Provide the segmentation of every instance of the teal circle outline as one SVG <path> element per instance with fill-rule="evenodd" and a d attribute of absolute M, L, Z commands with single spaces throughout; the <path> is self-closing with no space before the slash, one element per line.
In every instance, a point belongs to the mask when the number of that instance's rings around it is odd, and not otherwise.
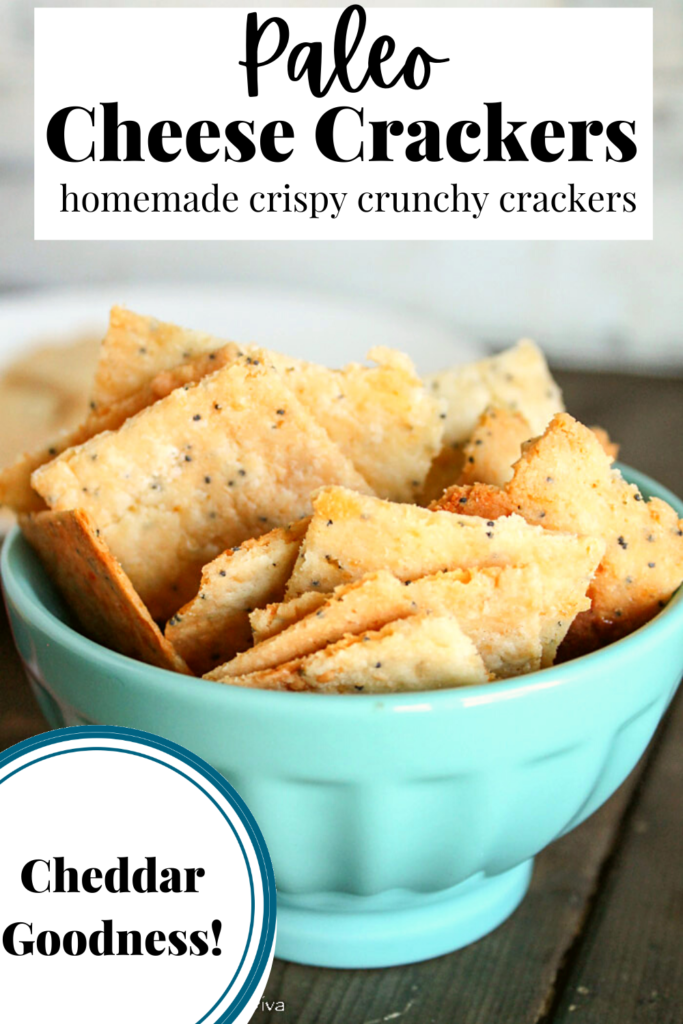
<path fill-rule="evenodd" d="M 10 747 L 0 755 L 0 770 L 18 758 L 28 753 L 73 739 L 93 738 L 126 740 L 170 754 L 202 775 L 225 797 L 247 832 L 260 869 L 264 901 L 262 930 L 254 961 L 249 973 L 237 995 L 214 1024 L 232 1024 L 247 1003 L 262 980 L 274 944 L 276 915 L 276 899 L 273 869 L 263 837 L 254 818 L 244 802 L 227 780 L 202 759 L 180 745 L 147 732 L 126 727 L 85 725 L 58 729 L 37 737 L 32 737 Z M 127 754 L 148 759 L 179 774 L 203 793 L 213 804 L 229 825 L 244 858 L 250 885 L 251 911 L 249 934 L 243 955 L 235 973 L 220 997 L 195 1024 L 202 1024 L 226 997 L 241 969 L 248 952 L 254 927 L 254 889 L 252 873 L 243 844 L 228 816 L 215 799 L 200 784 L 176 767 L 160 759 L 138 751 L 117 747 L 85 747 L 81 746 L 44 755 L 21 766 L 0 779 L 0 785 L 22 770 L 52 757 L 93 750 Z"/>

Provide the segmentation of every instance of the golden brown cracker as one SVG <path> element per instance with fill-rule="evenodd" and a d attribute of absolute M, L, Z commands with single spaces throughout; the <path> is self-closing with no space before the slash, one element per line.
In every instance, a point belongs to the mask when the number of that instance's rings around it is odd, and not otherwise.
<path fill-rule="evenodd" d="M 118 562 L 112 555 L 89 515 L 82 509 L 67 511 L 48 511 L 22 517 L 21 524 L 23 532 L 42 560 L 50 576 L 59 589 L 88 637 L 117 652 L 158 667 L 189 674 L 188 667 L 169 641 L 164 637 Z"/>
<path fill-rule="evenodd" d="M 338 588 L 332 597 L 320 607 L 276 634 L 240 654 L 218 670 L 223 675 L 242 675 L 274 666 L 308 654 L 338 640 L 346 634 L 379 628 L 391 620 L 411 613 L 414 609 L 406 595 L 406 587 L 389 572 L 381 571 L 365 577 L 360 581 Z"/>
<path fill-rule="evenodd" d="M 473 644 L 461 631 L 456 620 L 448 615 L 424 614 L 390 623 L 378 631 L 346 638 L 308 656 L 271 669 L 245 676 L 227 677 L 216 681 L 254 688 L 331 693 L 384 693 L 426 690 L 487 683 L 490 678 Z"/>
<path fill-rule="evenodd" d="M 443 432 L 443 403 L 431 395 L 416 374 L 412 361 L 401 352 L 378 346 L 367 354 L 378 365 L 369 367 L 353 363 L 338 371 L 273 353 L 268 356 L 302 403 L 324 428 L 377 494 L 395 501 L 413 501 L 419 495 L 433 459 L 441 447 Z"/>
<path fill-rule="evenodd" d="M 324 431 L 304 409 L 277 372 L 264 364 L 261 358 L 248 356 L 186 388 L 179 388 L 124 423 L 116 433 L 106 432 L 63 454 L 33 474 L 32 484 L 50 507 L 58 510 L 80 506 L 88 510 L 156 620 L 166 619 L 197 593 L 202 568 L 223 550 L 308 514 L 313 490 L 332 481 L 367 491 L 369 487 Z"/>
<path fill-rule="evenodd" d="M 542 352 L 532 341 L 522 340 L 514 346 L 496 355 L 477 362 L 454 367 L 428 377 L 426 382 L 433 392 L 447 400 L 447 412 L 444 442 L 465 441 L 469 438 L 478 418 L 487 406 L 494 405 L 521 412 L 528 422 L 534 434 L 541 432 L 554 414 L 564 408 L 560 390 L 553 380 Z"/>
<path fill-rule="evenodd" d="M 529 423 L 522 413 L 511 410 L 503 406 L 489 406 L 479 418 L 472 434 L 463 450 L 463 464 L 458 483 L 467 484 L 478 482 L 502 487 L 511 477 L 513 464 L 520 458 L 522 444 L 532 436 L 532 431 Z"/>
<path fill-rule="evenodd" d="M 261 353 L 281 372 L 289 387 L 340 447 L 374 491 L 395 500 L 410 500 L 418 494 L 433 458 L 440 447 L 443 432 L 442 403 L 428 393 L 407 356 L 386 348 L 374 348 L 368 355 L 378 366 L 350 365 L 339 371 L 272 352 Z M 210 335 L 177 327 L 115 307 L 112 311 L 109 330 L 103 344 L 92 395 L 95 408 L 106 407 L 142 389 L 160 372 L 219 348 L 235 360 L 242 354 L 255 354 L 254 346 L 222 342 Z M 392 449 L 392 459 L 386 458 L 388 448 Z"/>
<path fill-rule="evenodd" d="M 165 635 L 196 674 L 201 675 L 250 647 L 252 637 L 249 615 L 256 606 L 281 600 L 307 526 L 307 521 L 303 520 L 288 527 L 278 528 L 223 553 L 202 569 L 200 588 L 193 600 L 176 612 L 166 625 Z"/>
<path fill-rule="evenodd" d="M 249 615 L 254 644 L 257 644 L 280 632 L 284 629 L 303 618 L 324 603 L 326 595 L 310 591 L 290 600 L 270 604 L 263 608 L 256 608 Z"/>
<path fill-rule="evenodd" d="M 44 502 L 31 486 L 31 476 L 34 471 L 68 449 L 80 445 L 105 430 L 116 430 L 129 418 L 170 393 L 175 388 L 197 382 L 208 374 L 234 362 L 234 355 L 230 346 L 218 350 L 202 354 L 172 369 L 162 371 L 140 389 L 110 405 L 91 410 L 81 424 L 57 435 L 49 442 L 23 454 L 0 473 L 0 503 L 16 512 L 37 511 L 46 507 Z"/>
<path fill-rule="evenodd" d="M 543 436 L 527 445 L 506 490 L 519 511 L 529 522 L 542 520 L 548 530 L 562 530 L 570 527 L 582 534 L 602 537 L 607 547 L 589 592 L 592 602 L 591 610 L 575 628 L 585 630 L 585 620 L 591 621 L 595 641 L 607 642 L 627 634 L 653 617 L 668 600 L 683 580 L 683 524 L 670 506 L 656 497 L 646 502 L 637 487 L 625 481 L 592 431 L 566 414 L 555 417 Z"/>
<path fill-rule="evenodd" d="M 111 311 L 108 330 L 102 342 L 91 395 L 91 409 L 97 410 L 111 406 L 141 390 L 161 372 L 218 349 L 231 350 L 236 358 L 243 349 L 235 343 L 219 339 L 205 332 L 190 330 L 135 313 L 122 307 L 114 306 Z"/>
<path fill-rule="evenodd" d="M 543 436 L 527 443 L 510 482 L 500 491 L 479 486 L 449 489 L 439 506 L 479 516 L 483 510 L 495 521 L 497 508 L 503 517 L 512 511 L 551 531 L 571 529 L 582 535 L 602 538 L 606 550 L 589 589 L 592 608 L 577 618 L 563 647 L 562 656 L 581 654 L 619 638 L 648 621 L 660 610 L 683 580 L 683 525 L 672 508 L 656 497 L 646 502 L 635 485 L 628 484 L 611 464 L 612 459 L 593 432 L 565 413 L 554 418 Z"/>
<path fill-rule="evenodd" d="M 446 569 L 502 564 L 525 564 L 531 562 L 561 564 L 576 559 L 595 570 L 603 551 L 602 541 L 565 534 L 561 538 L 538 527 L 529 526 L 520 516 L 513 515 L 498 522 L 388 502 L 335 486 L 322 489 L 314 499 L 314 512 L 286 593 L 287 600 L 306 591 L 330 592 L 338 585 L 354 581 L 369 572 L 387 569 L 403 581 Z"/>
<path fill-rule="evenodd" d="M 469 570 L 459 570 L 423 577 L 410 584 L 408 588 L 411 597 L 420 609 L 445 610 L 456 617 L 463 630 L 475 644 L 489 671 L 502 678 L 524 674 L 552 664 L 558 649 L 576 615 L 587 608 L 590 602 L 586 595 L 590 578 L 585 561 L 583 566 L 575 565 L 568 570 L 556 565 L 495 566 Z"/>
<path fill-rule="evenodd" d="M 475 362 L 454 367 L 426 378 L 426 383 L 434 395 L 445 399 L 447 404 L 441 460 L 443 464 L 439 471 L 432 471 L 422 494 L 423 505 L 439 497 L 445 487 L 457 482 L 457 471 L 449 477 L 450 467 L 457 468 L 457 451 L 470 437 L 480 416 L 487 406 L 494 405 L 521 413 L 530 425 L 530 436 L 541 433 L 553 415 L 564 408 L 561 392 L 551 375 L 542 352 L 532 341 L 523 340 L 514 346 L 492 357 Z"/>
<path fill-rule="evenodd" d="M 502 516 L 508 516 L 518 511 L 513 501 L 505 489 L 489 484 L 472 484 L 456 485 L 447 489 L 439 500 L 434 502 L 430 506 L 431 511 L 445 511 L 457 514 L 475 516 L 489 520 L 495 520 Z"/>
<path fill-rule="evenodd" d="M 338 587 L 319 608 L 217 669 L 216 679 L 262 671 L 308 655 L 349 635 L 376 629 L 397 619 L 426 611 L 453 614 L 482 655 L 488 669 L 501 678 L 535 670 L 551 664 L 573 618 L 591 604 L 585 593 L 596 561 L 586 559 L 567 568 L 547 561 L 543 568 L 533 564 L 522 566 L 499 566 L 468 570 L 462 569 L 431 574 L 404 584 L 387 571 L 372 572 L 354 583 Z"/>

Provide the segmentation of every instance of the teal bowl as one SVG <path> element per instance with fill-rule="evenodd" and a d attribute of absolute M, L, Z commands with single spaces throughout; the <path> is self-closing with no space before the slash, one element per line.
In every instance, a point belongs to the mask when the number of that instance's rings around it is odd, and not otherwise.
<path fill-rule="evenodd" d="M 79 635 L 31 548 L 15 528 L 2 551 L 2 576 L 14 637 L 35 694 L 51 726 L 105 724 L 133 727 L 164 736 L 196 752 L 223 774 L 246 801 L 264 833 L 273 861 L 278 892 L 277 956 L 298 962 L 333 967 L 377 967 L 417 961 L 452 951 L 487 934 L 513 911 L 527 890 L 535 854 L 588 817 L 612 794 L 637 763 L 676 689 L 683 670 L 683 588 L 655 619 L 628 637 L 596 653 L 530 675 L 485 686 L 385 696 L 342 696 L 253 691 L 173 674 L 116 654 Z M 662 496 L 683 515 L 683 504 L 669 492 L 638 472 L 626 471 L 646 496 Z"/>

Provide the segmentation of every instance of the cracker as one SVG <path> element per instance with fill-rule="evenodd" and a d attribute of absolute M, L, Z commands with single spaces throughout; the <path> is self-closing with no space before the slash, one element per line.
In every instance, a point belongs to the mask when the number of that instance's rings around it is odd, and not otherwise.
<path fill-rule="evenodd" d="M 557 650 L 575 616 L 591 604 L 586 595 L 592 563 L 585 558 L 583 564 L 566 568 L 551 565 L 497 566 L 470 570 L 460 569 L 423 576 L 406 585 L 386 571 L 368 574 L 358 582 L 337 588 L 317 610 L 217 669 L 211 678 L 223 679 L 265 670 L 310 654 L 346 636 L 380 628 L 388 622 L 423 612 L 447 613 L 455 616 L 484 659 L 487 669 L 502 678 L 536 670 L 553 662 Z"/>
<path fill-rule="evenodd" d="M 434 394 L 446 399 L 447 405 L 444 439 L 445 444 L 467 441 L 472 432 L 478 418 L 487 406 L 494 405 L 521 412 L 530 425 L 533 435 L 543 431 L 554 414 L 564 409 L 561 392 L 551 376 L 542 351 L 531 340 L 522 340 L 514 346 L 496 355 L 474 363 L 458 366 L 427 377 L 426 382 Z"/>
<path fill-rule="evenodd" d="M 157 374 L 209 352 L 228 347 L 236 359 L 242 350 L 236 343 L 218 339 L 208 333 L 190 330 L 135 313 L 116 305 L 111 311 L 108 331 L 102 342 L 91 395 L 91 407 L 95 410 L 108 407 L 143 389 Z"/>
<path fill-rule="evenodd" d="M 584 559 L 583 564 L 567 568 L 553 565 L 495 566 L 469 570 L 459 570 L 423 577 L 408 585 L 409 597 L 422 609 L 448 612 L 457 618 L 463 630 L 475 644 L 489 671 L 502 678 L 529 673 L 552 664 L 558 649 L 575 617 L 591 605 L 586 593 L 591 576 L 590 567 L 595 562 Z"/>
<path fill-rule="evenodd" d="M 508 488 L 509 495 L 529 522 L 542 515 L 547 529 L 566 530 L 571 522 L 573 530 L 603 538 L 607 548 L 589 592 L 592 602 L 591 611 L 576 625 L 576 632 L 592 625 L 585 643 L 590 648 L 625 635 L 651 619 L 670 598 L 683 579 L 683 524 L 670 506 L 657 497 L 645 501 L 636 486 L 627 483 L 616 469 L 591 430 L 565 414 L 554 417 L 544 436 L 527 445 Z"/>
<path fill-rule="evenodd" d="M 367 492 L 368 486 L 320 426 L 310 417 L 276 371 L 251 355 L 186 388 L 179 388 L 127 421 L 116 433 L 106 432 L 65 453 L 33 474 L 32 484 L 50 507 L 59 510 L 81 506 L 87 509 L 156 620 L 167 619 L 198 592 L 202 567 L 229 547 L 301 518 L 310 511 L 312 490 L 335 481 Z"/>
<path fill-rule="evenodd" d="M 22 517 L 21 524 L 23 532 L 40 557 L 50 575 L 78 620 L 85 634 L 93 640 L 117 652 L 158 667 L 189 674 L 188 667 L 169 641 L 164 637 L 118 562 L 112 555 L 89 515 L 82 509 L 67 511 L 48 511 Z"/>
<path fill-rule="evenodd" d="M 353 363 L 342 370 L 334 370 L 272 352 L 263 353 L 282 374 L 290 387 L 351 461 L 375 492 L 395 500 L 412 500 L 419 493 L 434 456 L 440 449 L 443 431 L 443 403 L 428 393 L 407 356 L 380 346 L 368 354 L 378 365 L 372 368 Z M 92 397 L 95 408 L 106 407 L 145 387 L 159 372 L 218 348 L 232 351 L 233 358 L 256 352 L 255 347 L 225 343 L 203 332 L 190 331 L 115 307 L 112 311 L 109 330 L 103 342 Z M 387 459 L 387 448 L 392 450 L 392 459 Z"/>
<path fill-rule="evenodd" d="M 278 528 L 223 553 L 203 568 L 199 592 L 192 601 L 176 612 L 166 625 L 165 635 L 196 674 L 201 675 L 250 647 L 252 637 L 249 615 L 257 605 L 281 600 L 307 526 L 307 521 L 303 520 L 288 527 Z"/>
<path fill-rule="evenodd" d="M 463 450 L 463 466 L 458 483 L 465 484 L 480 482 L 501 486 L 511 478 L 513 465 L 520 456 L 522 444 L 530 438 L 533 432 L 527 420 L 520 412 L 511 410 L 502 406 L 489 406 L 481 415 L 469 440 Z"/>
<path fill-rule="evenodd" d="M 494 521 L 388 502 L 339 487 L 322 488 L 314 500 L 314 512 L 286 593 L 287 600 L 306 591 L 329 592 L 337 586 L 357 579 L 369 572 L 386 569 L 404 581 L 437 571 L 486 565 L 539 563 L 559 567 L 576 562 L 590 567 L 589 575 L 598 564 L 604 549 L 602 541 L 570 534 L 551 534 L 539 527 L 532 526 L 515 514 L 494 525 Z"/>
<path fill-rule="evenodd" d="M 249 618 L 255 645 L 273 636 L 318 608 L 326 600 L 326 595 L 310 591 L 288 601 L 268 604 L 265 608 L 256 608 L 250 613 Z"/>
<path fill-rule="evenodd" d="M 56 339 L 54 344 L 37 348 L 31 347 L 9 363 L 0 375 L 0 466 L 11 465 L 24 451 L 44 446 L 49 438 L 74 427 L 85 417 L 87 409 L 87 394 L 97 353 L 97 345 L 92 338 L 79 338 L 65 344 L 63 339 Z"/>
<path fill-rule="evenodd" d="M 405 586 L 390 572 L 379 571 L 351 584 L 338 588 L 332 597 L 320 607 L 276 634 L 240 654 L 217 670 L 220 677 L 246 674 L 274 666 L 311 653 L 342 638 L 345 634 L 380 628 L 389 621 L 411 613 L 415 608 L 408 597 Z"/>
<path fill-rule="evenodd" d="M 443 511 L 461 515 L 468 515 L 496 521 L 500 516 L 509 516 L 518 512 L 516 504 L 505 489 L 489 484 L 476 483 L 462 485 L 458 484 L 447 489 L 439 500 L 434 502 L 430 506 L 431 511 Z"/>
<path fill-rule="evenodd" d="M 76 415 L 82 417 L 86 412 L 88 392 L 97 360 L 100 343 L 100 338 L 92 334 L 81 334 L 77 336 L 55 336 L 51 339 L 43 337 L 36 339 L 36 345 L 31 344 L 3 370 L 2 381 L 22 386 L 30 386 L 37 390 L 44 389 L 58 393 L 60 397 L 74 402 Z"/>
<path fill-rule="evenodd" d="M 419 505 L 426 505 L 441 496 L 445 489 L 455 484 L 459 479 L 464 463 L 464 448 L 465 442 L 454 442 L 453 444 L 443 447 L 433 461 L 426 478 L 421 492 L 417 500 Z"/>
<path fill-rule="evenodd" d="M 438 497 L 445 487 L 457 482 L 462 463 L 461 449 L 471 435 L 481 414 L 488 406 L 493 405 L 521 413 L 530 425 L 530 436 L 541 433 L 555 413 L 564 409 L 561 392 L 551 376 L 542 352 L 532 341 L 522 340 L 516 345 L 494 356 L 477 362 L 454 367 L 426 378 L 426 383 L 434 395 L 444 398 L 447 404 L 442 451 L 427 480 L 422 495 L 423 505 Z"/>
<path fill-rule="evenodd" d="M 83 427 L 74 429 L 64 430 L 51 441 L 31 451 L 22 454 L 0 472 L 0 505 L 19 514 L 42 511 L 47 508 L 44 501 L 31 485 L 31 477 L 33 472 L 73 445 L 78 444 L 88 438 L 82 434 Z"/>
<path fill-rule="evenodd" d="M 299 691 L 306 690 L 322 693 L 383 693 L 426 690 L 487 683 L 490 678 L 473 644 L 461 631 L 456 620 L 452 616 L 424 614 L 390 623 L 379 631 L 366 633 L 363 637 L 349 637 L 306 657 L 266 671 L 238 677 L 227 677 L 221 681 L 240 686 Z"/>
<path fill-rule="evenodd" d="M 585 653 L 628 634 L 649 620 L 663 607 L 683 580 L 683 523 L 672 508 L 659 498 L 644 500 L 637 487 L 625 481 L 593 432 L 566 414 L 555 416 L 544 435 L 528 444 L 515 468 L 513 478 L 497 496 L 503 516 L 510 508 L 531 523 L 541 523 L 549 531 L 573 529 L 580 534 L 601 537 L 606 547 L 590 589 L 591 609 L 575 620 L 561 656 Z M 463 512 L 482 513 L 482 496 L 492 520 L 494 516 L 495 488 L 485 493 L 478 486 L 461 494 L 468 502 L 461 504 L 458 489 L 446 493 L 440 508 L 457 507 Z"/>
<path fill-rule="evenodd" d="M 433 459 L 440 449 L 442 441 L 444 403 L 429 394 L 407 356 L 388 348 L 378 347 L 368 352 L 368 358 L 378 363 L 374 368 L 352 363 L 341 370 L 334 370 L 272 353 L 267 354 L 302 403 L 324 428 L 377 494 L 395 501 L 414 501 L 419 494 Z"/>
<path fill-rule="evenodd" d="M 196 382 L 211 373 L 234 361 L 234 354 L 230 345 L 217 350 L 199 355 L 180 365 L 159 373 L 139 390 L 106 407 L 101 407 L 90 411 L 83 423 L 71 429 L 63 431 L 48 443 L 22 455 L 13 463 L 0 473 L 0 503 L 16 512 L 37 511 L 46 507 L 44 502 L 31 486 L 31 476 L 34 471 L 68 449 L 80 445 L 105 430 L 116 430 L 129 418 L 170 393 L 175 388 Z"/>

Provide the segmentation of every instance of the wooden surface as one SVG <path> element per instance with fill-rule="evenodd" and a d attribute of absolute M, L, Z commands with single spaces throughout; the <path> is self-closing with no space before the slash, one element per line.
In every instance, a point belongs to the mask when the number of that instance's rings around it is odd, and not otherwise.
<path fill-rule="evenodd" d="M 307 968 L 276 961 L 263 998 L 272 1004 L 284 1001 L 285 1011 L 258 1009 L 253 1024 L 473 1024 L 683 1024 L 683 692 L 672 706 L 650 748 L 630 778 L 596 815 L 538 856 L 530 892 L 515 914 L 491 935 L 463 951 L 417 965 L 379 971 L 337 971 Z M 683 495 L 683 380 L 558 372 L 569 410 L 587 423 L 604 425 L 622 445 L 621 458 Z M 25 684 L 4 617 L 0 622 L 0 749 L 42 730 L 46 727 Z"/>

